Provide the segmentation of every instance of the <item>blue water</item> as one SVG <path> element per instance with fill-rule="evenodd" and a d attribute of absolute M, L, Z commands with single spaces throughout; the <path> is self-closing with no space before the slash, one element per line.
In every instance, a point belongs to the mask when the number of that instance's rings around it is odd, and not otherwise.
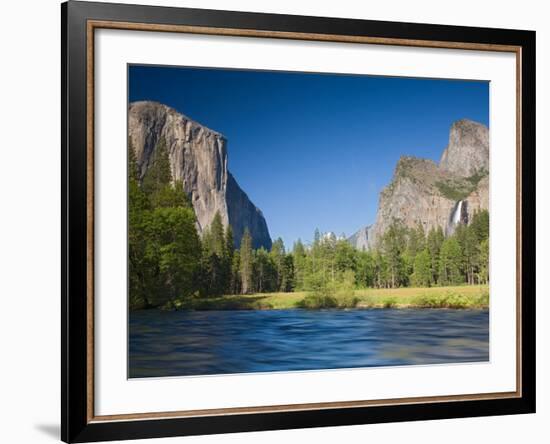
<path fill-rule="evenodd" d="M 145 310 L 130 313 L 129 336 L 129 377 L 155 377 L 323 369 L 489 361 L 489 314 L 486 310 L 416 309 L 293 310 L 239 311 L 174 311 Z"/>

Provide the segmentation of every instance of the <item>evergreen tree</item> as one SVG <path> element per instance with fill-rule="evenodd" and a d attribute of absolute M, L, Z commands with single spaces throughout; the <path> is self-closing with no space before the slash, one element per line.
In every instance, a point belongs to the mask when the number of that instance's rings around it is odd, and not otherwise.
<path fill-rule="evenodd" d="M 480 270 L 479 275 L 480 283 L 487 284 L 489 281 L 489 239 L 485 239 L 481 241 L 479 249 L 480 251 Z"/>
<path fill-rule="evenodd" d="M 195 226 L 196 219 L 194 213 L 188 208 L 176 207 L 178 208 L 157 208 L 152 211 L 147 219 L 145 227 L 148 242 L 145 255 L 150 264 L 155 264 L 147 298 L 151 306 L 159 306 L 175 298 L 192 295 L 195 291 L 196 274 L 200 261 L 201 249 L 200 240 L 197 234 Z"/>
<path fill-rule="evenodd" d="M 382 238 L 382 250 L 387 262 L 391 288 L 395 288 L 401 284 L 403 280 L 403 276 L 404 266 L 402 254 L 404 250 L 406 243 L 405 229 L 399 221 L 395 220 L 387 229 Z"/>
<path fill-rule="evenodd" d="M 170 185 L 172 179 L 169 158 L 165 140 L 163 136 L 157 144 L 151 156 L 150 163 L 146 173 L 143 178 L 142 185 L 142 189 L 150 198 L 154 206 L 159 193 L 168 185 Z"/>
<path fill-rule="evenodd" d="M 413 261 L 416 256 L 418 252 L 422 251 L 425 247 L 425 237 L 424 230 L 421 224 L 419 222 L 416 227 L 408 229 L 408 237 L 406 253 L 411 257 Z"/>
<path fill-rule="evenodd" d="M 375 287 L 375 266 L 372 254 L 368 251 L 357 251 L 357 263 L 355 276 L 356 278 L 356 285 L 360 287 Z"/>
<path fill-rule="evenodd" d="M 293 251 L 294 277 L 294 284 L 296 289 L 300 290 L 304 289 L 304 279 L 307 272 L 307 267 L 306 250 L 300 238 L 293 244 Z"/>
<path fill-rule="evenodd" d="M 308 255 L 310 260 L 309 267 L 311 267 L 310 272 L 314 273 L 318 272 L 321 268 L 321 237 L 320 232 L 317 227 L 314 232 L 314 238 L 313 243 L 311 246 L 310 254 Z"/>
<path fill-rule="evenodd" d="M 224 286 L 224 292 L 231 294 L 235 294 L 235 282 L 236 278 L 234 275 L 235 271 L 233 261 L 234 263 L 235 250 L 233 232 L 233 230 L 230 224 L 228 224 L 225 230 L 224 258 L 223 257 L 225 279 Z"/>
<path fill-rule="evenodd" d="M 232 226 L 228 223 L 225 233 L 225 254 L 229 261 L 231 261 L 233 257 L 235 250 L 234 238 Z"/>
<path fill-rule="evenodd" d="M 474 232 L 478 242 L 480 243 L 484 240 L 489 238 L 489 212 L 486 210 L 482 210 L 474 213 L 470 227 L 471 227 Z"/>
<path fill-rule="evenodd" d="M 412 282 L 415 286 L 422 287 L 429 287 L 432 281 L 431 262 L 430 254 L 428 250 L 424 249 L 417 254 L 414 261 L 414 270 L 412 278 Z"/>
<path fill-rule="evenodd" d="M 439 265 L 439 285 L 454 285 L 462 283 L 462 279 L 460 271 L 461 267 L 461 251 L 460 246 L 457 240 L 454 236 L 448 237 L 450 238 L 445 239 L 441 247 Z"/>
<path fill-rule="evenodd" d="M 139 182 L 139 172 L 136 159 L 135 152 L 132 142 L 131 137 L 128 137 L 128 180 L 131 181 Z"/>
<path fill-rule="evenodd" d="M 277 291 L 277 276 L 276 267 L 271 257 L 265 248 L 261 247 L 254 252 L 253 273 L 254 291 L 261 293 Z"/>
<path fill-rule="evenodd" d="M 156 190 L 153 196 L 151 196 L 152 204 L 155 208 L 165 207 L 183 207 L 192 209 L 192 205 L 189 198 L 183 188 L 183 183 L 180 181 L 176 181 L 173 186 L 169 183 Z"/>
<path fill-rule="evenodd" d="M 202 280 L 203 284 L 202 293 L 205 295 L 221 295 L 229 290 L 231 277 L 231 266 L 232 260 L 229 256 L 227 242 L 227 238 L 219 212 L 216 212 L 210 225 L 203 234 L 202 243 L 203 250 L 202 261 Z"/>
<path fill-rule="evenodd" d="M 350 243 L 345 240 L 341 239 L 336 242 L 335 247 L 335 264 L 337 272 L 340 274 L 347 270 L 356 271 L 357 267 L 357 259 L 356 250 Z"/>
<path fill-rule="evenodd" d="M 231 267 L 230 283 L 229 294 L 237 294 L 241 293 L 241 288 L 240 265 L 240 253 L 238 249 L 233 253 Z"/>
<path fill-rule="evenodd" d="M 209 243 L 205 246 L 209 251 L 209 253 L 217 255 L 220 259 L 225 256 L 226 246 L 226 238 L 224 233 L 224 229 L 220 213 L 217 210 L 210 225 L 208 230 L 209 234 L 208 238 L 203 241 L 203 244 Z"/>
<path fill-rule="evenodd" d="M 284 263 L 286 254 L 284 245 L 283 241 L 280 237 L 274 241 L 271 248 L 270 255 L 275 267 L 277 276 L 276 281 L 276 287 L 278 291 L 282 291 L 283 282 L 286 281 L 285 270 Z"/>
<path fill-rule="evenodd" d="M 149 209 L 149 203 L 147 197 L 140 188 L 138 180 L 138 172 L 135 160 L 134 150 L 130 138 L 128 138 L 128 264 L 129 270 L 128 287 L 129 305 L 131 309 L 137 309 L 149 307 L 150 303 L 147 298 L 148 296 L 148 286 L 150 279 L 150 271 L 153 265 L 146 260 L 145 253 L 147 245 L 147 240 L 145 230 L 145 218 L 146 214 Z"/>
<path fill-rule="evenodd" d="M 239 271 L 241 283 L 241 294 L 249 294 L 252 290 L 252 279 L 253 263 L 252 240 L 249 230 L 246 228 L 241 240 L 240 251 L 240 258 Z"/>
<path fill-rule="evenodd" d="M 290 292 L 294 290 L 295 284 L 295 278 L 294 259 L 292 254 L 288 254 L 284 256 L 282 277 L 280 283 L 280 291 L 285 292 Z"/>
<path fill-rule="evenodd" d="M 426 242 L 428 250 L 430 254 L 431 263 L 432 279 L 431 281 L 434 283 L 439 282 L 439 274 L 440 266 L 439 264 L 441 247 L 445 238 L 442 228 L 440 226 L 436 228 L 438 229 L 433 228 L 429 231 Z"/>
<path fill-rule="evenodd" d="M 475 285 L 475 280 L 479 270 L 480 254 L 479 243 L 473 227 L 469 226 L 465 226 L 459 239 L 460 244 L 462 251 L 462 260 L 463 272 L 466 278 L 466 282 L 471 285 Z"/>

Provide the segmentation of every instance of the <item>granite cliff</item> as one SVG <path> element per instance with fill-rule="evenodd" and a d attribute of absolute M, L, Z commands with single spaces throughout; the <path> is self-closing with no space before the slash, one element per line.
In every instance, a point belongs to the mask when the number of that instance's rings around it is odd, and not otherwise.
<path fill-rule="evenodd" d="M 192 203 L 197 219 L 197 228 L 200 234 L 210 225 L 216 212 L 220 213 L 223 223 L 232 227 L 236 246 L 238 246 L 245 229 L 248 228 L 251 234 L 254 248 L 264 247 L 270 249 L 271 240 L 266 222 L 261 211 L 251 201 L 228 170 L 227 140 L 223 135 L 200 124 L 171 108 L 159 103 L 148 101 L 130 103 L 128 115 L 128 133 L 135 151 L 136 159 L 141 177 L 146 173 L 151 159 L 158 142 L 162 137 L 166 140 L 173 180 L 181 182 Z"/>
<path fill-rule="evenodd" d="M 390 184 L 381 191 L 376 219 L 374 224 L 360 229 L 347 240 L 359 249 L 370 249 L 376 246 L 378 241 L 393 221 L 398 220 L 408 227 L 414 227 L 421 223 L 426 233 L 432 228 L 441 226 L 446 234 L 451 234 L 458 223 L 469 223 L 475 211 L 489 208 L 489 134 L 487 126 L 463 118 L 451 126 L 448 146 L 444 149 L 439 165 L 430 160 L 404 156 L 399 159 Z"/>
<path fill-rule="evenodd" d="M 487 127 L 471 120 L 463 119 L 456 122 L 451 126 L 449 138 L 449 144 L 442 154 L 439 165 L 442 170 L 461 177 L 470 177 L 480 171 L 489 171 L 489 132 Z"/>

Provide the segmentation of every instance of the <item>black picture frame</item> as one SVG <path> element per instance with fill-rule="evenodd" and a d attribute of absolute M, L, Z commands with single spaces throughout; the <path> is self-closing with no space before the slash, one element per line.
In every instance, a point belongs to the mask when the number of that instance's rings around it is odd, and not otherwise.
<path fill-rule="evenodd" d="M 61 5 L 62 102 L 62 158 L 61 163 L 62 215 L 62 312 L 61 439 L 66 442 L 82 442 L 300 428 L 529 413 L 535 412 L 535 102 L 535 31 L 526 31 L 298 16 L 70 1 Z M 89 290 L 89 194 L 87 146 L 89 142 L 87 96 L 87 80 L 90 73 L 87 67 L 87 25 L 89 20 L 266 31 L 271 32 L 397 39 L 450 43 L 455 42 L 489 45 L 510 45 L 520 48 L 521 105 L 520 110 L 521 133 L 520 182 L 521 231 L 519 235 L 521 279 L 517 289 L 521 293 L 520 320 L 520 396 L 495 399 L 456 400 L 301 410 L 239 413 L 226 415 L 97 421 L 90 417 L 89 376 L 93 370 L 88 359 L 88 347 L 93 328 L 87 297 Z"/>

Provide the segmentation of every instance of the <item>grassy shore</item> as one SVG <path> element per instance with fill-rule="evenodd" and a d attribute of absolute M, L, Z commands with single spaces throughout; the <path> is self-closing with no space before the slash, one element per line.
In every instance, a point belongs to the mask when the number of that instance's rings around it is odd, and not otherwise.
<path fill-rule="evenodd" d="M 247 295 L 230 295 L 208 298 L 199 298 L 177 303 L 168 308 L 176 309 L 209 310 L 256 310 L 304 308 L 314 309 L 323 308 L 363 308 L 367 309 L 384 308 L 452 308 L 475 309 L 489 308 L 489 290 L 487 284 L 477 286 L 460 286 L 417 288 L 380 289 L 361 289 L 339 294 L 325 295 L 319 295 L 307 292 L 277 293 L 262 293 Z"/>

